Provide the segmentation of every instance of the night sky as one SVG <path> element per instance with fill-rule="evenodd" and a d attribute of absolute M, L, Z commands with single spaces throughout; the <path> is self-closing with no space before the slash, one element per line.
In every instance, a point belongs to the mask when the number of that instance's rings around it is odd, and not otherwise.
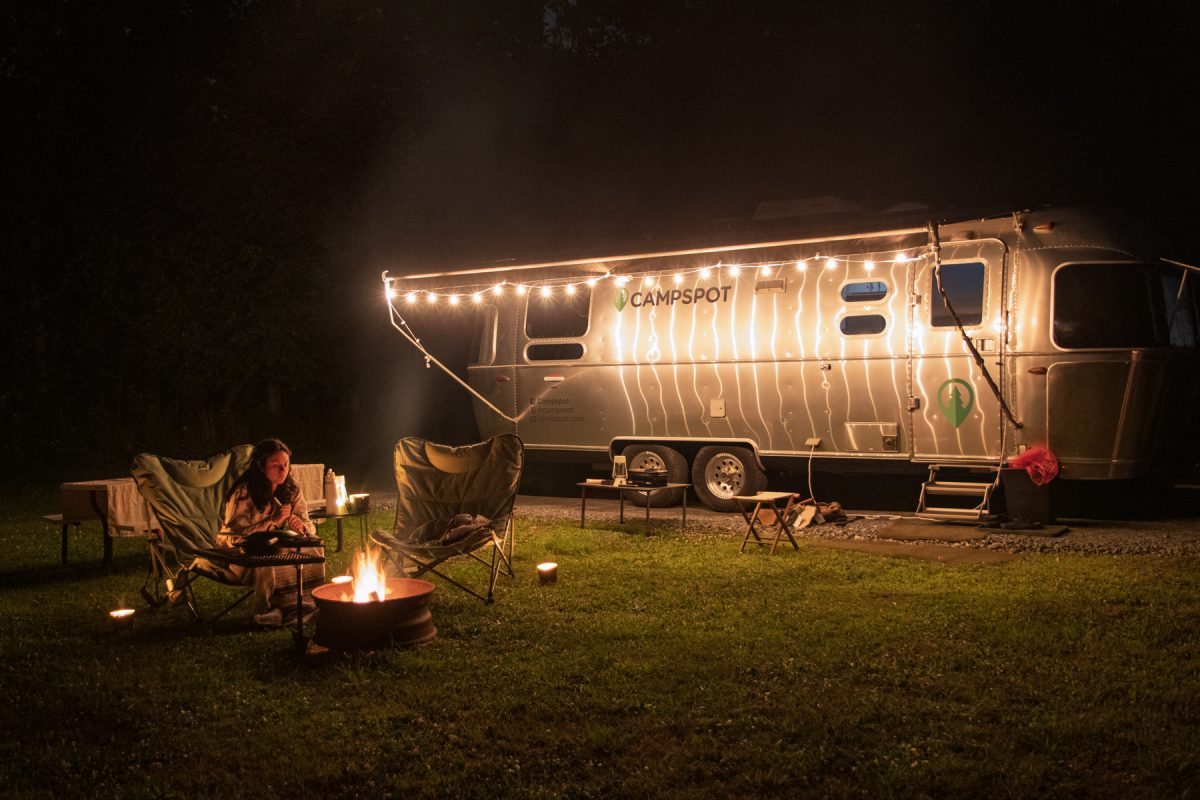
<path fill-rule="evenodd" d="M 1172 242 L 1170 254 L 1193 263 L 1200 255 L 1200 185 L 1194 120 L 1200 86 L 1195 50 L 1200 10 L 1196 3 L 1093 2 L 1070 14 L 1049 4 L 547 1 L 498 0 L 455 3 L 67 2 L 25 3 L 4 13 L 0 74 L 5 110 L 5 378 L 1 403 L 6 469 L 36 465 L 62 480 L 122 470 L 139 450 L 193 458 L 271 434 L 290 440 L 300 461 L 319 460 L 369 474 L 399 436 L 414 433 L 465 441 L 473 434 L 464 396 L 429 373 L 388 327 L 378 276 L 516 258 L 576 256 L 714 239 L 746 224 L 759 202 L 832 195 L 877 212 L 899 203 L 924 203 L 935 216 L 1066 202 L 1116 210 L 1152 225 Z"/>

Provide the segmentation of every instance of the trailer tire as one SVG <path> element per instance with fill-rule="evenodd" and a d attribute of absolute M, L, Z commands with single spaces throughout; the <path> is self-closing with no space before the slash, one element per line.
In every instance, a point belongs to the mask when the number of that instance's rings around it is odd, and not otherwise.
<path fill-rule="evenodd" d="M 717 511 L 738 511 L 740 505 L 731 498 L 738 495 L 752 495 L 762 491 L 766 484 L 765 475 L 750 450 L 742 447 L 706 446 L 699 450 L 692 466 L 692 481 L 696 497 L 706 506 Z"/>
<path fill-rule="evenodd" d="M 624 448 L 622 455 L 626 458 L 628 470 L 643 469 L 665 469 L 667 473 L 667 481 L 673 483 L 686 483 L 688 476 L 688 466 L 686 458 L 676 450 L 662 445 L 634 444 Z M 665 507 L 677 505 L 682 499 L 682 489 L 663 489 L 646 494 L 642 493 L 628 493 L 626 499 L 635 506 Z"/>

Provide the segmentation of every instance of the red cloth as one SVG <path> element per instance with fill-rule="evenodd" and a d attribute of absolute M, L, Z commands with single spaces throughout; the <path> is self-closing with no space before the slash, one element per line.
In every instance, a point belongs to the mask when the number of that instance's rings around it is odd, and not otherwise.
<path fill-rule="evenodd" d="M 1013 468 L 1024 468 L 1033 482 L 1039 486 L 1046 485 L 1059 474 L 1059 465 L 1056 457 L 1048 447 L 1038 445 L 1028 448 L 1025 452 L 1009 460 L 1008 465 Z"/>

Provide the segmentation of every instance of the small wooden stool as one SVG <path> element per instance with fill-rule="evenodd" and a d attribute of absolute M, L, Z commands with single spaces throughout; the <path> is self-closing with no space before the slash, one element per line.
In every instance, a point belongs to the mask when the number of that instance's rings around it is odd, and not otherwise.
<path fill-rule="evenodd" d="M 744 552 L 745 547 L 752 537 L 759 546 L 765 546 L 764 537 L 770 537 L 774 533 L 769 554 L 773 555 L 781 539 L 785 535 L 795 550 L 799 550 L 792 526 L 793 516 L 797 513 L 800 502 L 800 495 L 788 492 L 762 492 L 749 496 L 736 496 L 732 498 L 739 503 L 741 513 L 747 524 L 747 530 L 738 553 Z M 753 511 L 748 509 L 753 503 Z"/>

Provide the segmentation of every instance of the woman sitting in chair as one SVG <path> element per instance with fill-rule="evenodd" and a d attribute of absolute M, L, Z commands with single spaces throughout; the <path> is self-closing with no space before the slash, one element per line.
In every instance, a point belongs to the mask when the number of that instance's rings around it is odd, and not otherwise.
<path fill-rule="evenodd" d="M 236 546 L 247 535 L 258 531 L 287 530 L 310 536 L 315 535 L 315 525 L 309 518 L 305 498 L 290 471 L 290 449 L 281 440 L 271 438 L 263 441 L 255 446 L 249 467 L 233 486 L 226 500 L 218 544 L 222 546 Z M 255 596 L 252 614 L 256 622 L 271 627 L 294 623 L 296 570 L 292 566 L 251 568 L 231 566 L 245 584 L 255 586 Z M 316 609 L 310 590 L 324 581 L 324 564 L 312 564 L 303 566 L 304 595 L 302 602 L 306 619 Z M 303 552 L 323 555 L 323 547 L 304 548 Z"/>

